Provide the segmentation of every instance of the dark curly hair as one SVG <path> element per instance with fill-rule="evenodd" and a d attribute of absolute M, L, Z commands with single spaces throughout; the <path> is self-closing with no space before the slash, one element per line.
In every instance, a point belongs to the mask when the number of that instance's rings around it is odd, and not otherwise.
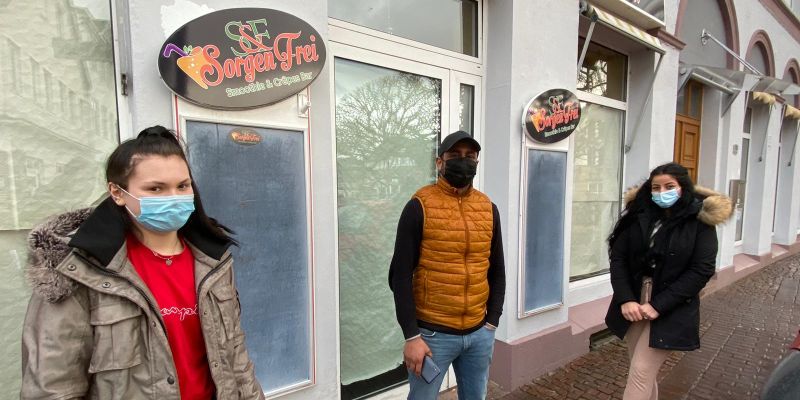
<path fill-rule="evenodd" d="M 649 209 L 655 209 L 657 206 L 652 202 L 651 195 L 651 188 L 653 178 L 660 175 L 671 175 L 680 185 L 682 194 L 680 198 L 669 210 L 681 210 L 691 203 L 695 197 L 695 193 L 694 184 L 687 169 L 678 163 L 670 162 L 656 167 L 651 171 L 648 179 L 640 185 L 634 199 L 627 203 L 608 238 L 609 250 L 613 247 L 615 241 L 623 231 L 635 222 L 637 214 Z"/>

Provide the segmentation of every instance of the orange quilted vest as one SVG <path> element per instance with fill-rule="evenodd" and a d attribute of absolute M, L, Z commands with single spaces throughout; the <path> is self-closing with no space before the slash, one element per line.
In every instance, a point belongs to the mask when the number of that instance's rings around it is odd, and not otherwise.
<path fill-rule="evenodd" d="M 422 205 L 424 217 L 419 263 L 414 273 L 413 287 L 417 318 L 430 323 L 460 330 L 469 329 L 483 322 L 485 317 L 489 288 L 487 276 L 493 229 L 493 217 L 492 204 L 488 196 L 473 188 L 462 197 L 443 179 L 439 178 L 438 183 L 422 187 L 414 196 Z"/>

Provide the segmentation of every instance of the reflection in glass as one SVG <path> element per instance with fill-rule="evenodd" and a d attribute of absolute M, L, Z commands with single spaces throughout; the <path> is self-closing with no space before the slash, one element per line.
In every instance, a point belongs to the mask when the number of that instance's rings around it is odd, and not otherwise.
<path fill-rule="evenodd" d="M 742 142 L 741 156 L 740 173 L 740 179 L 738 195 L 735 201 L 736 231 L 736 236 L 735 240 L 738 241 L 742 240 L 743 234 L 744 209 L 745 205 L 745 198 L 747 178 L 748 168 L 749 148 L 750 140 L 743 137 Z"/>
<path fill-rule="evenodd" d="M 700 121 L 702 112 L 702 105 L 703 85 L 695 80 L 689 80 L 682 89 L 678 92 L 676 112 L 681 115 L 695 119 Z"/>
<path fill-rule="evenodd" d="M 474 136 L 474 86 L 465 84 L 460 84 L 459 122 L 459 129 L 468 133 Z"/>
<path fill-rule="evenodd" d="M 395 318 L 393 298 L 387 283 L 387 273 L 392 254 L 398 219 L 404 206 L 418 188 L 435 180 L 434 158 L 441 125 L 441 80 L 434 79 L 337 58 L 335 62 L 335 117 L 337 169 L 340 288 L 341 380 L 343 385 L 367 379 L 397 368 L 402 361 L 403 336 Z"/>
<path fill-rule="evenodd" d="M 582 113 L 579 125 L 573 134 L 575 147 L 574 162 L 571 244 L 571 264 L 570 275 L 572 281 L 608 272 L 607 239 L 620 210 L 620 200 L 624 112 L 591 103 L 582 103 Z"/>
<path fill-rule="evenodd" d="M 366 3 L 358 0 L 330 0 L 329 5 L 329 16 L 334 18 L 394 35 L 472 56 L 478 56 L 477 30 L 478 24 L 478 3 L 474 0 L 407 0 L 401 1 L 377 0 Z"/>
<path fill-rule="evenodd" d="M 696 119 L 700 119 L 702 110 L 702 100 L 703 86 L 699 83 L 692 81 L 687 85 L 690 91 L 690 103 L 689 116 Z"/>
<path fill-rule="evenodd" d="M 686 113 L 687 100 L 686 97 L 686 91 L 685 86 L 682 90 L 678 91 L 676 103 L 676 113 L 679 114 L 685 115 Z"/>
<path fill-rule="evenodd" d="M 753 110 L 752 105 L 748 99 L 747 103 L 743 123 L 743 132 L 746 133 L 751 133 L 752 125 L 752 114 Z M 750 97 L 748 92 L 748 98 Z"/>
<path fill-rule="evenodd" d="M 620 53 L 594 43 L 590 42 L 583 63 L 579 69 L 578 75 L 577 90 L 587 92 L 598 95 L 621 101 L 626 101 L 625 91 L 626 85 L 627 61 L 627 57 Z M 582 38 L 579 42 L 579 52 L 583 45 L 584 41 Z"/>
<path fill-rule="evenodd" d="M 0 384 L 6 393 L 19 392 L 19 342 L 21 326 L 29 291 L 23 277 L 26 254 L 25 237 L 31 228 L 53 214 L 88 206 L 105 192 L 103 165 L 108 155 L 118 142 L 115 87 L 109 0 L 48 1 L 30 0 L 16 2 L 0 1 L 0 118 L 2 125 L 0 136 L 0 270 L 5 278 L 0 285 L 0 304 L 4 305 L 0 320 L 0 357 L 7 361 L 0 366 Z"/>
<path fill-rule="evenodd" d="M 781 187 L 780 183 L 781 157 L 780 145 L 779 143 L 777 154 L 777 166 L 778 166 L 776 175 L 775 188 L 775 192 L 773 200 L 773 213 L 772 230 L 773 235 L 775 231 L 775 222 L 777 214 L 777 202 L 779 194 L 779 190 Z M 780 133 L 778 136 L 781 137 Z"/>

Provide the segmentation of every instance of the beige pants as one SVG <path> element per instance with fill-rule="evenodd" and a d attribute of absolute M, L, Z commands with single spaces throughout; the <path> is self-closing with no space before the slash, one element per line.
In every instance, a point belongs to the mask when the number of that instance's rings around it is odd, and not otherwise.
<path fill-rule="evenodd" d="M 650 329 L 650 321 L 645 320 L 632 323 L 625 337 L 629 352 L 630 366 L 626 387 L 623 396 L 623 400 L 658 400 L 657 378 L 659 370 L 670 354 L 670 350 L 657 349 L 649 347 Z M 649 302 L 652 282 L 647 279 L 643 282 L 642 295 L 642 303 Z"/>
<path fill-rule="evenodd" d="M 622 400 L 658 400 L 657 378 L 659 370 L 670 354 L 669 350 L 657 349 L 649 347 L 650 321 L 638 321 L 631 325 L 625 337 L 629 351 L 630 367 L 626 386 Z"/>

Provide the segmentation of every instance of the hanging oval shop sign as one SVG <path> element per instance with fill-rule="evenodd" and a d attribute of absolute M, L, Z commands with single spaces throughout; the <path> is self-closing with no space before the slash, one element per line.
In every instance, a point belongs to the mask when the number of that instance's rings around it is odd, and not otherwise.
<path fill-rule="evenodd" d="M 581 115 L 580 103 L 575 94 L 565 89 L 552 89 L 542 93 L 530 101 L 525 108 L 522 124 L 525 131 L 530 138 L 540 143 L 554 143 L 567 138 L 578 126 Z"/>
<path fill-rule="evenodd" d="M 174 93 L 189 101 L 205 107 L 230 110 L 249 109 L 272 104 L 299 92 L 310 84 L 320 74 L 326 58 L 325 46 L 317 31 L 310 25 L 297 17 L 278 10 L 258 8 L 235 8 L 210 13 L 189 22 L 177 30 L 166 40 L 159 53 L 158 66 L 162 79 Z"/>

